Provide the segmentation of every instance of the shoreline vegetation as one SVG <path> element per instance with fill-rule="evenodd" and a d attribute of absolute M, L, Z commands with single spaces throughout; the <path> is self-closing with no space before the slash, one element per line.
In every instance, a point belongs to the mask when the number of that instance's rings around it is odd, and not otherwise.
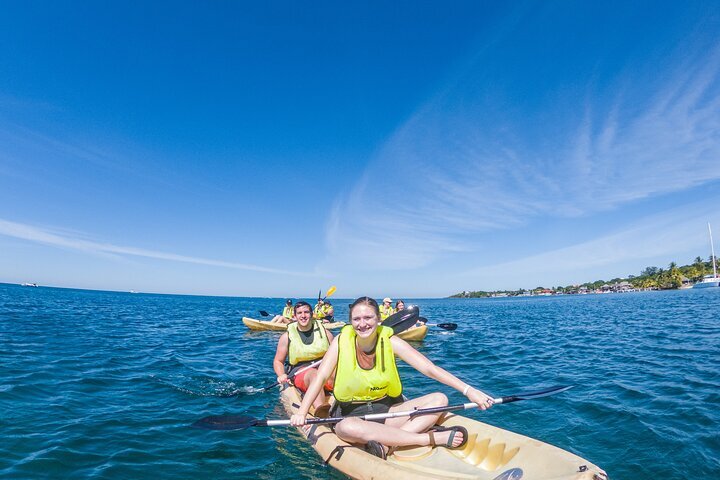
<path fill-rule="evenodd" d="M 675 262 L 671 262 L 666 269 L 654 266 L 645 268 L 638 276 L 630 275 L 625 278 L 616 278 L 609 280 L 599 280 L 576 285 L 549 287 L 538 287 L 531 289 L 484 291 L 463 291 L 450 296 L 449 298 L 486 298 L 520 296 L 542 296 L 580 294 L 622 293 L 636 291 L 665 290 L 689 288 L 696 282 L 701 280 L 705 275 L 713 272 L 712 261 L 714 257 L 710 256 L 707 261 L 703 261 L 701 257 L 696 257 L 692 264 L 678 266 Z"/>

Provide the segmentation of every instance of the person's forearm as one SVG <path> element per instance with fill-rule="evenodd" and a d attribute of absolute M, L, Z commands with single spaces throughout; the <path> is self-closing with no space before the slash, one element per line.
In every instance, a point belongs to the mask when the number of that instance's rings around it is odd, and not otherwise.
<path fill-rule="evenodd" d="M 274 360 L 273 363 L 273 368 L 275 372 L 278 377 L 284 374 L 285 374 L 285 370 L 284 365 L 283 363 L 276 360 Z"/>
<path fill-rule="evenodd" d="M 427 374 L 430 377 L 462 393 L 463 391 L 468 385 L 466 382 L 464 382 L 449 372 L 441 368 L 436 365 L 434 365 Z"/>

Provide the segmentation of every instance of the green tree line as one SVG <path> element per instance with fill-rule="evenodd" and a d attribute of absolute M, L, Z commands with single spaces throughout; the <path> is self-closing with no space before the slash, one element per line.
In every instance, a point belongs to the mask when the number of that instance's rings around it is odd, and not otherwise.
<path fill-rule="evenodd" d="M 495 296 L 499 295 L 516 296 L 530 293 L 534 294 L 546 292 L 570 294 L 577 293 L 585 289 L 591 291 L 599 289 L 606 285 L 617 285 L 627 281 L 635 289 L 655 289 L 659 290 L 680 288 L 683 284 L 684 278 L 694 283 L 700 280 L 706 275 L 713 273 L 712 256 L 706 261 L 697 256 L 692 264 L 678 266 L 676 262 L 671 262 L 667 268 L 652 266 L 647 267 L 641 271 L 639 275 L 630 275 L 625 278 L 616 278 L 609 280 L 598 280 L 578 285 L 574 285 L 550 287 L 537 287 L 531 290 L 520 289 L 516 290 L 488 291 L 465 291 L 452 295 L 451 298 L 474 298 Z"/>

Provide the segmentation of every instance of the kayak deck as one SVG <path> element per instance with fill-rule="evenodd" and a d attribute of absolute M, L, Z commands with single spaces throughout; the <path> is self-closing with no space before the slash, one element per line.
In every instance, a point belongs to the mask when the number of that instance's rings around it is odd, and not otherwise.
<path fill-rule="evenodd" d="M 283 332 L 287 330 L 287 325 L 275 323 L 268 321 L 257 320 L 249 317 L 243 317 L 242 320 L 245 325 L 251 330 L 256 331 L 278 331 Z M 332 323 L 327 323 L 322 325 L 327 329 L 331 329 L 340 328 L 346 324 L 342 322 L 336 322 Z"/>
<path fill-rule="evenodd" d="M 571 453 L 549 444 L 458 415 L 447 414 L 440 424 L 444 426 L 462 425 L 467 428 L 470 436 L 467 444 L 463 449 L 453 450 L 442 447 L 411 447 L 398 449 L 383 460 L 364 451 L 361 447 L 353 446 L 339 439 L 328 425 L 322 424 L 303 427 L 298 429 L 310 442 L 323 460 L 350 477 L 361 480 L 382 479 L 394 479 L 427 480 L 431 479 L 530 480 L 535 479 L 552 480 L 608 480 L 605 472 L 595 465 Z M 288 414 L 294 414 L 301 401 L 300 393 L 293 387 L 289 387 L 281 392 L 281 400 Z"/>

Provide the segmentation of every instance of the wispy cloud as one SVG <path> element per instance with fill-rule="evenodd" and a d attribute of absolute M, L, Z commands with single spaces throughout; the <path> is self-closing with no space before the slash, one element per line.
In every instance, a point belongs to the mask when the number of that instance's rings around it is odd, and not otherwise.
<path fill-rule="evenodd" d="M 451 252 L 477 250 L 484 233 L 515 227 L 537 218 L 568 218 L 610 210 L 639 199 L 686 190 L 720 179 L 720 46 L 711 51 L 682 52 L 681 59 L 660 74 L 665 80 L 642 86 L 628 73 L 609 82 L 604 91 L 590 86 L 581 94 L 569 92 L 563 104 L 550 112 L 546 110 L 512 116 L 503 112 L 503 105 L 495 104 L 487 92 L 475 93 L 470 87 L 480 74 L 480 67 L 468 70 L 450 91 L 432 100 L 395 133 L 365 172 L 364 176 L 346 196 L 338 200 L 325 230 L 329 254 L 327 262 L 339 268 L 348 265 L 393 269 L 424 266 Z"/>
<path fill-rule="evenodd" d="M 720 214 L 715 206 L 720 199 L 720 195 L 714 195 L 682 207 L 651 216 L 627 228 L 592 240 L 515 260 L 467 270 L 458 275 L 461 284 L 467 285 L 473 277 L 485 285 L 472 288 L 503 289 L 531 288 L 540 285 L 546 286 L 586 282 L 598 278 L 590 272 L 602 272 L 612 276 L 625 276 L 632 273 L 625 270 L 627 264 L 638 264 L 637 274 L 647 265 L 643 262 L 664 258 L 683 264 L 690 261 L 697 255 L 707 259 L 710 250 L 705 221 L 720 225 Z M 693 252 L 689 258 L 677 258 L 678 252 Z M 660 264 L 662 268 L 668 265 Z"/>
<path fill-rule="evenodd" d="M 305 277 L 314 275 L 298 271 L 292 271 L 270 268 L 256 265 L 181 255 L 176 254 L 98 242 L 89 240 L 77 233 L 55 229 L 42 228 L 0 219 L 0 235 L 11 237 L 59 248 L 75 250 L 92 254 L 143 257 L 147 258 L 241 270 L 251 271 L 284 275 L 301 276 Z"/>

